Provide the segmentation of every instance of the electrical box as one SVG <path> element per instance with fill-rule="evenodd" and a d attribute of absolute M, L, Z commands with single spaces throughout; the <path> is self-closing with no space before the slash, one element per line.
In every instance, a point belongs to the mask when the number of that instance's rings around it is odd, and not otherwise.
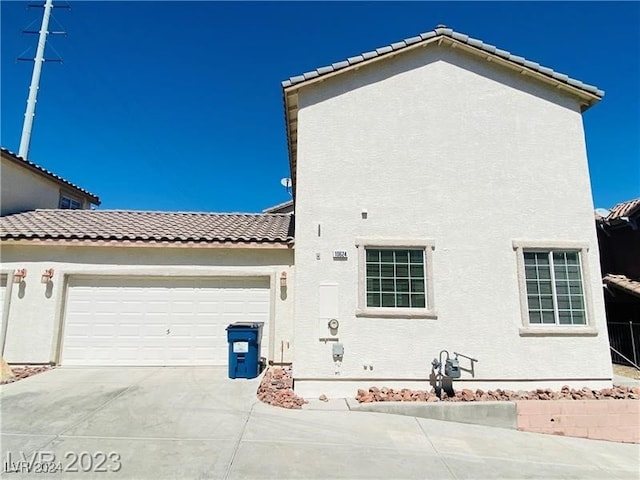
<path fill-rule="evenodd" d="M 450 359 L 446 360 L 445 365 L 445 375 L 451 378 L 461 378 L 461 373 L 458 359 L 454 358 L 455 359 Z"/>
<path fill-rule="evenodd" d="M 344 353 L 344 347 L 342 343 L 334 343 L 332 347 L 333 357 L 334 361 L 340 361 L 340 363 L 343 359 Z"/>

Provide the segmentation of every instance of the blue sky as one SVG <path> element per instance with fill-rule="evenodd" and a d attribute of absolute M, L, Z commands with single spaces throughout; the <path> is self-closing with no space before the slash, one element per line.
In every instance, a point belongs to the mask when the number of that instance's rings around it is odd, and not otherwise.
<path fill-rule="evenodd" d="M 64 64 L 44 64 L 29 159 L 101 196 L 103 209 L 226 211 L 258 211 L 289 198 L 279 180 L 289 175 L 280 81 L 289 77 L 431 29 L 440 23 L 606 90 L 604 100 L 583 114 L 595 207 L 606 207 L 640 196 L 640 3 L 634 2 L 444 2 L 304 2 L 70 2 L 72 10 L 56 9 L 50 30 L 67 30 L 67 37 L 51 37 L 47 50 L 47 58 L 63 57 Z M 16 57 L 34 55 L 37 36 L 20 34 L 24 28 L 39 29 L 42 9 L 26 9 L 26 2 L 1 1 L 1 145 L 17 152 L 18 148 L 32 65 L 15 61 Z"/>

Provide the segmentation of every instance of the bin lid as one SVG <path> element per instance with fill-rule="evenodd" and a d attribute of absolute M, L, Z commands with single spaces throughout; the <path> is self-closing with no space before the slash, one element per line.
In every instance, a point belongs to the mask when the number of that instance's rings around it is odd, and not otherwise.
<path fill-rule="evenodd" d="M 264 324 L 264 322 L 236 322 L 227 326 L 226 330 L 234 329 L 238 328 L 239 329 L 245 329 L 249 328 L 256 329 L 262 327 Z"/>

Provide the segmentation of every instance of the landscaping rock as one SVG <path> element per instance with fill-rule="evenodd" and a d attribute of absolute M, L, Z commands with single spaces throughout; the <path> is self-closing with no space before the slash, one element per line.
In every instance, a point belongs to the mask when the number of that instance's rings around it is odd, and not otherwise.
<path fill-rule="evenodd" d="M 458 390 L 453 397 L 447 397 L 445 393 L 442 398 L 438 398 L 433 389 L 429 392 L 422 390 L 412 390 L 404 388 L 400 390 L 396 390 L 386 387 L 379 388 L 372 385 L 369 390 L 359 389 L 355 399 L 360 403 L 366 403 L 386 401 L 421 402 L 437 402 L 441 401 L 450 402 L 499 401 L 532 400 L 585 400 L 612 399 L 625 399 L 640 400 L 640 387 L 634 387 L 616 386 L 599 390 L 593 390 L 586 387 L 579 389 L 574 389 L 564 385 L 559 392 L 548 388 L 540 388 L 530 391 L 492 390 L 484 391 L 478 388 L 475 392 L 469 389 Z"/>
<path fill-rule="evenodd" d="M 274 406 L 291 409 L 300 409 L 304 403 L 309 403 L 302 398 L 296 395 L 292 389 L 293 381 L 290 368 L 284 368 L 276 367 L 267 370 L 258 389 L 257 396 L 260 401 Z"/>

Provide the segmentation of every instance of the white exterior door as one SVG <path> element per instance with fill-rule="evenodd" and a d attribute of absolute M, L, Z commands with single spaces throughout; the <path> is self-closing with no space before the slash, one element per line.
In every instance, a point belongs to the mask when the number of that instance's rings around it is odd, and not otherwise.
<path fill-rule="evenodd" d="M 236 321 L 264 322 L 262 341 L 262 356 L 268 356 L 270 299 L 269 280 L 265 278 L 195 278 L 191 279 L 106 277 L 86 278 L 71 278 L 68 286 L 61 360 L 61 365 L 226 365 L 229 360 L 225 326 Z"/>

